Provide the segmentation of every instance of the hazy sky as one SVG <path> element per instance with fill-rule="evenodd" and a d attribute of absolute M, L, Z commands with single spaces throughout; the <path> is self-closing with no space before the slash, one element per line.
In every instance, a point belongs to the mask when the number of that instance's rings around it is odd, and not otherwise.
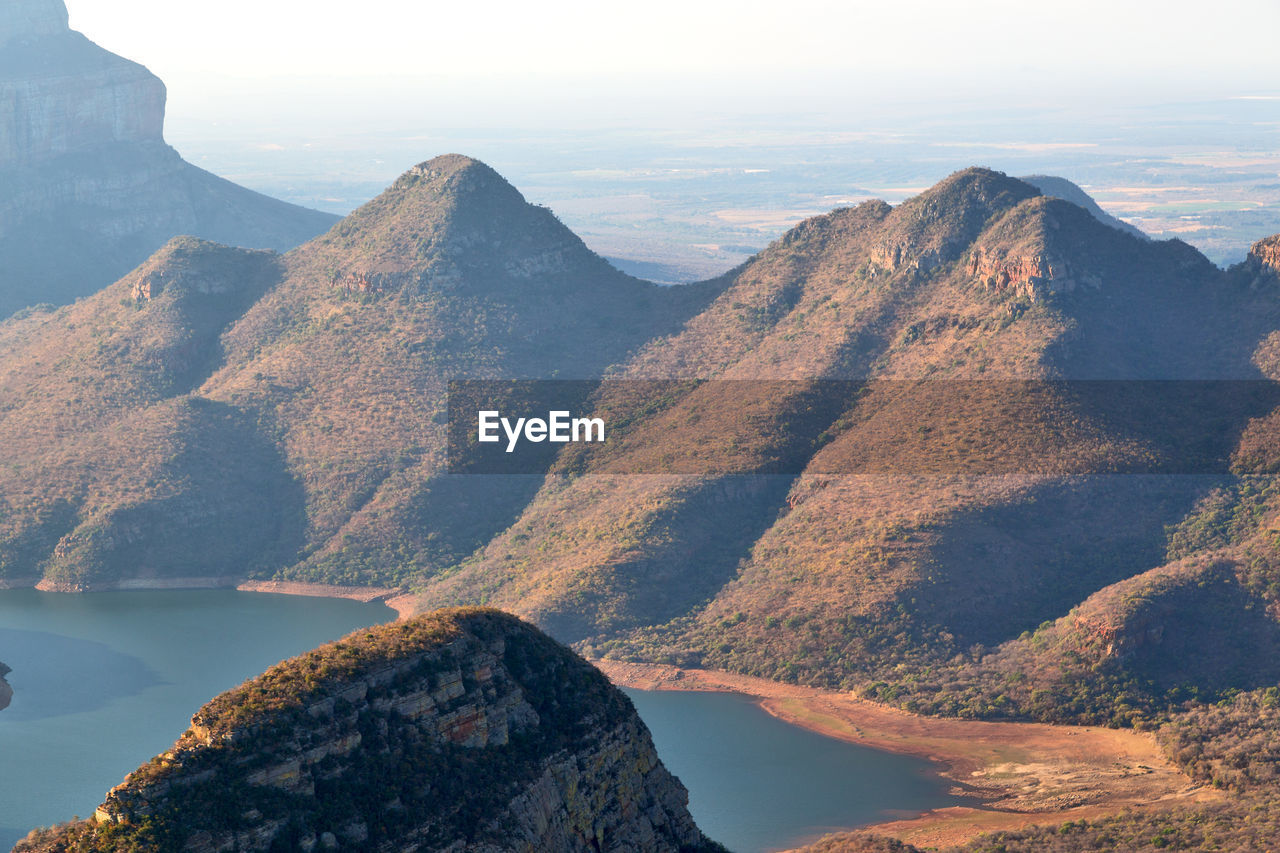
<path fill-rule="evenodd" d="M 1280 66 L 1275 40 L 1280 28 L 1280 4 L 1274 0 L 890 0 L 649 0 L 645 3 L 612 3 L 607 0 L 492 0 L 486 3 L 374 0 L 338 3 L 327 0 L 221 0 L 217 4 L 150 0 L 67 0 L 73 26 L 108 48 L 148 65 L 163 77 L 196 72 L 265 77 L 284 75 L 457 75 L 463 78 L 518 75 L 533 71 L 579 75 L 633 75 L 655 71 L 756 77 L 803 72 L 857 72 L 874 76 L 907 69 L 933 76 L 999 71 L 1009 83 L 1018 76 L 1131 75 L 1148 79 L 1226 79 L 1263 88 L 1274 85 Z"/>

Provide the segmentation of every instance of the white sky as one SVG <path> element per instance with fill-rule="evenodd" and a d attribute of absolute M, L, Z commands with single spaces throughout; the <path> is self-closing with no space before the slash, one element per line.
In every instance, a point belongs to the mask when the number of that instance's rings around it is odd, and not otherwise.
<path fill-rule="evenodd" d="M 1110 102 L 1141 103 L 1280 93 L 1280 0 L 731 0 L 645 0 L 537 0 L 443 3 L 436 0 L 218 0 L 67 0 L 72 26 L 117 54 L 145 64 L 168 84 L 170 127 L 253 122 L 301 127 L 314 116 L 342 114 L 350 125 L 383 124 L 409 112 L 459 124 L 565 127 L 586 123 L 672 125 L 719 116 L 806 116 L 909 109 L 924 115 L 956 108 Z"/>
<path fill-rule="evenodd" d="M 1280 68 L 1280 3 L 1275 0 L 880 0 L 648 0 L 639 4 L 604 0 L 536 0 L 444 3 L 431 0 L 220 0 L 216 3 L 167 0 L 67 0 L 73 26 L 107 48 L 148 65 L 158 73 L 215 72 L 260 77 L 294 74 L 308 75 L 455 74 L 466 77 L 521 74 L 531 70 L 575 74 L 632 74 L 661 70 L 687 73 L 746 74 L 829 71 L 874 73 L 905 69 L 952 74 L 958 69 L 1070 74 L 1082 72 L 1165 74 L 1180 77 L 1274 75 Z"/>

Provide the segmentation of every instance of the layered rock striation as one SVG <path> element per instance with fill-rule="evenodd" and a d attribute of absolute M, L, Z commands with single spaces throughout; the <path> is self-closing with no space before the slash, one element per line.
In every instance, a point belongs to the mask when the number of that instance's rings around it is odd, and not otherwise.
<path fill-rule="evenodd" d="M 325 230 L 336 217 L 281 202 L 244 189 L 188 164 L 163 140 L 166 86 L 143 66 L 110 53 L 70 28 L 63 0 L 9 0 L 0 12 L 0 262 L 0 317 L 37 302 L 64 303 L 96 291 L 132 268 L 174 236 L 185 233 L 230 244 L 281 250 L 291 248 Z"/>
<path fill-rule="evenodd" d="M 181 849 L 190 851 L 343 849 L 389 851 L 668 851 L 712 849 L 688 815 L 686 790 L 664 767 L 631 704 L 598 671 L 538 631 L 496 610 L 447 610 L 395 625 L 366 630 L 276 666 L 258 678 L 216 698 L 193 717 L 192 726 L 172 749 L 133 773 L 99 806 L 93 819 L 31 836 L 18 850 Z"/>

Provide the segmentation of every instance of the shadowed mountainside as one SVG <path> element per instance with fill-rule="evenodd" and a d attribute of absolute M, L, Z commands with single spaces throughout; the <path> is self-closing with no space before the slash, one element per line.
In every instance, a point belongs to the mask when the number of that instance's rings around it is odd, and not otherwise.
<path fill-rule="evenodd" d="M 857 688 L 920 711 L 1129 722 L 1188 697 L 1264 686 L 1271 669 L 1247 665 L 1249 648 L 1270 654 L 1278 639 L 1268 615 L 1279 590 L 1268 543 L 1272 488 L 1252 477 L 1275 470 L 1274 400 L 1263 395 L 1223 409 L 1197 452 L 1217 465 L 1184 467 L 1178 409 L 1167 380 L 1207 380 L 1206 389 L 1279 376 L 1276 257 L 1265 240 L 1241 267 L 1222 272 L 1184 243 L 1140 240 L 1029 184 L 983 168 L 962 171 L 896 208 L 875 201 L 805 221 L 739 269 L 704 285 L 664 289 L 620 274 L 485 165 L 451 154 L 418 166 L 326 234 L 284 256 L 178 240 L 112 287 L 72 307 L 33 312 L 0 325 L 0 438 L 14 450 L 1 472 L 0 571 L 5 581 L 63 589 L 105 589 L 128 577 L 173 582 L 252 576 L 417 588 L 424 608 L 461 603 L 506 606 L 591 654 L 718 667 L 774 678 Z M 617 379 L 571 402 L 606 413 L 615 430 L 606 453 L 588 457 L 571 448 L 519 477 L 450 474 L 445 454 L 446 386 L 451 378 L 594 378 Z M 730 473 L 663 474 L 662 462 L 732 449 Z M 633 379 L 681 380 L 655 396 Z M 937 467 L 955 453 L 988 467 Z M 817 393 L 825 380 L 845 381 L 843 397 Z"/>
<path fill-rule="evenodd" d="M 654 401 L 629 399 L 623 382 L 596 403 L 623 427 L 612 454 L 558 467 L 516 523 L 453 573 L 424 587 L 423 604 L 478 600 L 519 611 L 595 655 L 723 668 L 766 677 L 864 689 L 883 699 L 937 712 L 1092 720 L 1144 713 L 1192 683 L 1209 692 L 1264 683 L 1272 672 L 1249 665 L 1248 648 L 1278 649 L 1268 616 L 1270 572 L 1241 557 L 1221 566 L 1223 594 L 1197 569 L 1161 568 L 1170 556 L 1170 533 L 1215 489 L 1228 488 L 1227 460 L 1240 441 L 1272 434 L 1248 418 L 1268 412 L 1267 402 L 1219 426 L 1220 474 L 1122 474 L 1129 462 L 1151 458 L 1176 424 L 1161 415 L 1167 379 L 1258 380 L 1265 375 L 1255 355 L 1277 324 L 1275 283 L 1219 271 L 1184 243 L 1137 240 L 1066 202 L 1041 196 L 1027 184 L 987 170 L 967 170 L 895 209 L 873 202 L 803 223 L 734 275 L 723 293 L 678 334 L 651 343 L 614 376 L 797 380 L 755 394 L 731 383 L 691 383 Z M 608 472 L 645 470 L 646 454 L 699 454 L 702 434 L 734 448 L 733 476 L 645 476 Z M 812 378 L 873 380 L 833 408 L 806 404 Z M 970 472 L 929 467 L 959 444 L 969 458 L 1014 462 L 1007 470 Z M 1125 380 L 1121 399 L 1079 391 L 1100 380 Z M 798 477 L 768 475 L 779 458 L 791 460 Z M 1134 595 L 1168 600 L 1128 615 Z M 1227 617 L 1243 607 L 1260 619 Z"/>
<path fill-rule="evenodd" d="M 370 584 L 398 583 L 452 564 L 506 525 L 536 488 L 541 478 L 468 478 L 446 474 L 443 443 L 446 384 L 454 376 L 590 377 L 680 323 L 714 295 L 714 285 L 669 290 L 624 276 L 592 253 L 547 210 L 530 205 L 491 169 L 467 158 L 448 155 L 422 165 L 330 232 L 287 255 L 228 248 L 186 238 L 176 240 L 124 279 L 91 298 L 58 310 L 32 312 L 0 325 L 0 433 L 10 452 L 0 473 L 0 577 L 13 584 L 41 574 L 54 589 L 107 588 L 122 578 L 215 578 L 289 570 L 288 576 Z"/>
<path fill-rule="evenodd" d="M 1277 555 L 1280 418 L 1272 392 L 1237 392 L 1280 377 L 1280 237 L 1260 241 L 1243 264 L 1223 272 L 1184 243 L 1142 240 L 1026 183 L 986 169 L 963 170 L 896 208 L 875 201 L 805 221 L 741 267 L 702 285 L 666 289 L 620 274 L 485 165 L 453 154 L 420 165 L 326 234 L 283 256 L 178 239 L 114 285 L 70 307 L 29 311 L 0 325 L 0 440 L 10 450 L 0 468 L 0 581 L 73 590 L 109 588 L 125 578 L 167 583 L 258 577 L 413 587 L 422 608 L 479 603 L 514 610 L 590 655 L 701 666 L 848 689 L 919 712 L 1149 726 L 1173 719 L 1172 749 L 1197 778 L 1252 791 L 1274 772 L 1273 750 L 1235 740 L 1208 708 L 1225 701 L 1266 708 L 1280 675 L 1280 560 Z M 463 476 L 446 467 L 446 390 L 450 379 L 599 379 L 582 385 L 571 405 L 607 415 L 613 436 L 599 455 L 570 447 L 521 476 Z M 729 464 L 697 475 L 663 467 L 720 453 Z"/>

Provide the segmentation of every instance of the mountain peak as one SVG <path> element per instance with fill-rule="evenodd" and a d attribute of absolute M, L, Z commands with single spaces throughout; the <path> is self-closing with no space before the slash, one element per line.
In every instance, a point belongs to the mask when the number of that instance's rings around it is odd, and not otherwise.
<path fill-rule="evenodd" d="M 871 261 L 878 266 L 892 271 L 907 270 L 922 274 L 959 259 L 974 240 L 992 220 L 1039 193 L 1034 187 L 1000 172 L 981 167 L 972 167 L 953 174 L 920 195 L 908 200 L 894 210 L 887 220 L 880 242 L 872 250 Z"/>
<path fill-rule="evenodd" d="M 471 201 L 482 198 L 488 203 L 503 204 L 524 204 L 525 200 L 522 194 L 496 171 L 483 162 L 462 154 L 444 154 L 419 164 L 407 171 L 389 188 L 388 193 L 405 192 L 411 190 L 433 192 L 448 198 L 465 198 Z"/>
<path fill-rule="evenodd" d="M 920 204 L 939 207 L 946 206 L 960 210 L 977 209 L 989 215 L 1012 207 L 1022 201 L 1040 194 L 1039 190 L 1026 182 L 1003 173 L 986 167 L 970 167 L 952 174 L 913 200 Z"/>
<path fill-rule="evenodd" d="M 447 179 L 458 175 L 470 173 L 483 173 L 504 181 L 497 172 L 481 161 L 466 155 L 455 153 L 447 153 L 432 158 L 417 165 L 405 173 L 401 178 L 422 177 L 433 180 L 440 179 Z"/>
<path fill-rule="evenodd" d="M 0 46 L 21 38 L 38 36 L 53 35 L 69 31 L 69 15 L 63 0 L 7 0 L 6 4 L 0 5 Z"/>
<path fill-rule="evenodd" d="M 176 297 L 201 295 L 206 296 L 228 294 L 259 295 L 275 267 L 277 255 L 269 250 L 254 250 L 237 248 L 188 236 L 181 236 L 171 240 L 126 279 L 132 300 L 139 303 L 158 299 L 164 292 Z"/>
<path fill-rule="evenodd" d="M 1097 203 L 1084 189 L 1066 178 L 1046 175 L 1031 175 L 1019 179 L 1034 186 L 1045 195 L 1055 197 L 1079 206 L 1091 214 L 1097 220 L 1120 231 L 1145 240 L 1151 239 L 1147 234 L 1136 227 L 1107 213 Z"/>
<path fill-rule="evenodd" d="M 483 272 L 481 280 L 494 280 L 494 276 L 522 279 L 562 276 L 572 269 L 613 277 L 620 275 L 593 253 L 546 208 L 528 203 L 521 193 L 491 167 L 470 157 L 450 153 L 422 163 L 402 174 L 387 191 L 357 210 L 316 243 L 321 250 L 341 252 L 342 265 L 369 274 L 400 276 L 413 267 L 441 281 L 457 279 L 464 269 Z"/>
<path fill-rule="evenodd" d="M 976 239 L 969 259 L 968 274 L 994 291 L 1008 290 L 1012 296 L 1034 302 L 1048 294 L 1074 291 L 1079 287 L 1096 290 L 1107 280 L 1132 284 L 1158 279 L 1181 280 L 1189 277 L 1196 280 L 1209 272 L 1210 262 L 1192 248 L 1178 241 L 1155 242 L 1134 229 L 1116 227 L 1080 204 L 1052 195 L 1042 195 L 1026 200 L 999 217 Z"/>

